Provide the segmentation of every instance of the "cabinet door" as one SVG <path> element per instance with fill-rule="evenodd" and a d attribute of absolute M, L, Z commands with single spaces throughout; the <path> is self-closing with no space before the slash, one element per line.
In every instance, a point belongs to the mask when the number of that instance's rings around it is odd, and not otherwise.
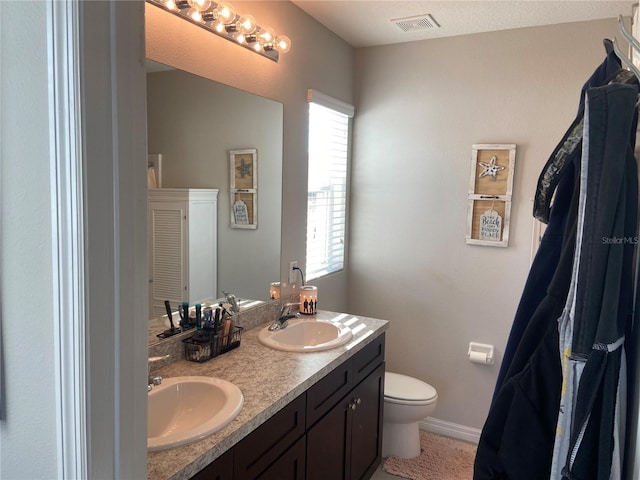
<path fill-rule="evenodd" d="M 350 412 L 348 407 L 349 397 L 345 397 L 307 432 L 307 455 L 306 480 L 340 480 L 345 479 L 346 466 L 348 461 L 351 442 L 348 440 L 350 436 Z"/>
<path fill-rule="evenodd" d="M 350 400 L 349 407 L 351 415 L 351 455 L 349 464 L 350 470 L 350 480 L 361 480 L 371 476 L 381 461 L 382 429 L 382 419 L 384 400 L 384 363 L 379 366 L 348 395 Z"/>
<path fill-rule="evenodd" d="M 192 477 L 191 480 L 233 480 L 233 451 L 230 450 Z"/>
<path fill-rule="evenodd" d="M 174 309 L 183 300 L 187 283 L 186 276 L 186 268 L 184 253 L 186 249 L 186 242 L 184 225 L 186 214 L 186 204 L 178 202 L 174 203 L 152 202 L 149 206 L 149 222 L 150 274 L 153 310 L 149 316 L 158 317 L 165 313 L 164 300 L 170 300 Z"/>

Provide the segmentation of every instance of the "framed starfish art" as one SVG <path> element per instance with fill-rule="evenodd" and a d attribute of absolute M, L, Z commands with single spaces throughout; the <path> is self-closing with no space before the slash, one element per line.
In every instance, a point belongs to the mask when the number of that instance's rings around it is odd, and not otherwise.
<path fill-rule="evenodd" d="M 258 187 L 257 156 L 257 149 L 244 149 L 242 150 L 230 150 L 230 187 L 231 227 L 245 229 L 257 229 L 257 191 Z"/>
<path fill-rule="evenodd" d="M 511 201 L 516 149 L 516 144 L 473 144 L 472 149 L 470 184 L 468 199 L 468 210 L 466 243 L 477 245 L 508 247 Z"/>

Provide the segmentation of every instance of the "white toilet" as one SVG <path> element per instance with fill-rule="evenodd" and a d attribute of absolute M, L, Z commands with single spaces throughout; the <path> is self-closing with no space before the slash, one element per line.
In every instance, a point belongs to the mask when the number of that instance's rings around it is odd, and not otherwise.
<path fill-rule="evenodd" d="M 384 386 L 383 442 L 382 457 L 394 456 L 401 458 L 412 458 L 421 454 L 419 432 L 419 421 L 430 415 L 434 412 L 437 401 L 437 392 L 431 385 L 412 377 L 396 373 L 386 372 Z"/>

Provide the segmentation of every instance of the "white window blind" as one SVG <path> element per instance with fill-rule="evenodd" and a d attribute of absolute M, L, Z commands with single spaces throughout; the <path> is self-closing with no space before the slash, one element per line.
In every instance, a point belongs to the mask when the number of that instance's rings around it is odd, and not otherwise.
<path fill-rule="evenodd" d="M 306 261 L 307 279 L 313 279 L 343 269 L 344 265 L 346 222 L 347 184 L 347 169 L 349 138 L 349 117 L 353 115 L 353 107 L 316 91 L 309 90 L 309 153 L 307 219 L 307 242 Z"/>

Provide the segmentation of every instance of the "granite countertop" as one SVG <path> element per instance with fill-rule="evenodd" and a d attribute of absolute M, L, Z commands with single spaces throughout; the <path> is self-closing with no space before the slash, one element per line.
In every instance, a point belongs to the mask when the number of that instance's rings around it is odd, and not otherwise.
<path fill-rule="evenodd" d="M 159 369 L 155 373 L 167 378 L 188 375 L 210 376 L 230 381 L 240 388 L 244 397 L 244 404 L 238 416 L 222 430 L 196 443 L 160 452 L 151 452 L 147 454 L 148 476 L 150 480 L 169 480 L 188 479 L 216 459 L 323 377 L 385 331 L 388 327 L 388 321 L 326 311 L 319 311 L 315 319 L 340 322 L 353 330 L 353 339 L 346 345 L 322 352 L 308 353 L 295 353 L 274 350 L 263 345 L 257 340 L 258 333 L 266 324 L 243 332 L 240 347 L 204 363 L 199 363 L 179 360 Z"/>

